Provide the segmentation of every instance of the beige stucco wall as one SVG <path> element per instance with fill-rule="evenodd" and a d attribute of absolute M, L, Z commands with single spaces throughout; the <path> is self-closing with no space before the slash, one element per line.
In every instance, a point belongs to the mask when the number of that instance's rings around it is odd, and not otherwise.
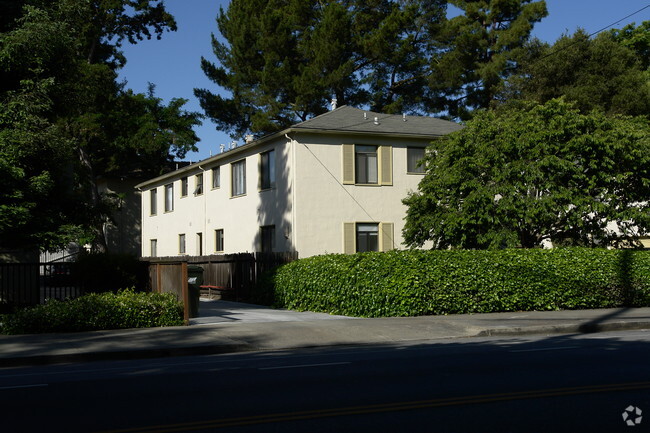
<path fill-rule="evenodd" d="M 158 190 L 158 211 L 156 216 L 150 216 L 150 186 L 143 189 L 142 200 L 143 217 L 142 256 L 151 256 L 150 240 L 157 239 L 157 256 L 175 256 L 179 254 L 178 239 L 181 233 L 186 234 L 186 255 L 198 255 L 197 233 L 202 233 L 202 254 L 215 254 L 215 229 L 224 229 L 225 253 L 260 251 L 260 226 L 275 225 L 275 251 L 298 251 L 301 257 L 330 253 L 343 253 L 343 222 L 377 222 L 394 224 L 393 234 L 396 248 L 404 248 L 402 234 L 406 209 L 402 202 L 408 192 L 416 190 L 423 174 L 407 174 L 407 146 L 423 147 L 429 144 L 430 139 L 393 139 L 362 136 L 303 133 L 293 132 L 289 138 L 281 136 L 263 144 L 229 152 L 217 158 L 212 158 L 194 165 L 174 177 L 174 211 L 164 213 L 164 185 L 172 180 L 162 180 L 155 184 Z M 391 146 L 393 185 L 367 186 L 342 184 L 342 143 Z M 258 191 L 260 154 L 270 149 L 276 150 L 276 188 L 264 191 Z M 246 159 L 247 195 L 231 198 L 231 162 Z M 194 196 L 194 176 L 204 170 L 204 195 Z M 213 190 L 211 169 L 216 165 L 221 166 L 221 187 Z M 180 178 L 187 175 L 189 184 L 187 197 L 180 198 Z"/>
<path fill-rule="evenodd" d="M 291 207 L 291 198 L 289 180 L 286 174 L 290 172 L 286 140 L 282 139 L 244 152 L 234 152 L 217 161 L 209 160 L 202 163 L 194 164 L 190 170 L 174 178 L 174 211 L 164 212 L 164 185 L 170 183 L 172 179 L 155 184 L 158 190 L 158 215 L 151 216 L 149 188 L 143 189 L 142 200 L 143 217 L 142 256 L 151 256 L 151 239 L 157 239 L 157 256 L 174 256 L 179 254 L 179 234 L 186 234 L 186 255 L 197 255 L 199 251 L 197 233 L 202 233 L 202 251 L 204 255 L 216 254 L 215 230 L 224 229 L 224 253 L 250 252 L 259 251 L 259 231 L 261 226 L 276 225 L 276 251 L 291 250 L 291 238 L 284 237 L 285 232 L 291 234 L 291 228 L 287 226 L 290 219 L 286 214 Z M 260 153 L 275 148 L 276 158 L 276 188 L 262 191 L 258 190 Z M 231 198 L 231 163 L 246 159 L 246 195 Z M 204 194 L 195 196 L 193 192 L 195 187 L 195 175 L 204 171 Z M 220 188 L 212 189 L 212 167 L 220 165 L 221 183 Z M 180 179 L 184 176 L 188 177 L 188 196 L 181 198 Z"/>
<path fill-rule="evenodd" d="M 394 224 L 395 247 L 399 249 L 404 248 L 402 233 L 406 208 L 402 203 L 408 192 L 416 190 L 423 174 L 407 174 L 407 146 L 423 147 L 429 144 L 430 140 L 371 138 L 360 136 L 326 135 L 304 134 L 293 134 L 295 150 L 296 195 L 295 208 L 297 249 L 302 257 L 326 253 L 343 253 L 343 222 L 390 222 Z M 351 144 L 387 145 L 392 147 L 393 186 L 342 185 L 342 143 Z"/>

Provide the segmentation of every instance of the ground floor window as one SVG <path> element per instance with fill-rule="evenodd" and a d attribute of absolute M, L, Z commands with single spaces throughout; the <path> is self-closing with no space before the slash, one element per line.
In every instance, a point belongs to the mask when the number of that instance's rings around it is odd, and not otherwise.
<path fill-rule="evenodd" d="M 179 234 L 179 254 L 186 254 L 186 238 L 185 234 Z"/>
<path fill-rule="evenodd" d="M 379 251 L 379 223 L 358 223 L 356 226 L 356 251 L 358 252 Z"/>
<path fill-rule="evenodd" d="M 156 257 L 157 255 L 157 239 L 151 239 L 150 242 L 150 256 L 152 257 Z"/>
<path fill-rule="evenodd" d="M 264 226 L 260 228 L 261 248 L 261 252 L 273 252 L 275 248 L 275 225 L 269 226 Z"/>
<path fill-rule="evenodd" d="M 215 251 L 218 252 L 223 252 L 224 250 L 224 230 L 222 229 L 219 229 L 215 230 Z"/>

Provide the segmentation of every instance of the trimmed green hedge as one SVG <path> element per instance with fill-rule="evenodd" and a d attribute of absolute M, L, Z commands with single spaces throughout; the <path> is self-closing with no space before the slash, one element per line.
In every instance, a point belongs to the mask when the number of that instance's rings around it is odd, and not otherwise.
<path fill-rule="evenodd" d="M 601 308 L 625 306 L 650 306 L 650 251 L 568 248 L 564 249 L 549 249 L 480 251 L 474 250 L 394 251 L 386 253 L 363 253 L 352 255 L 329 255 L 306 258 L 282 266 L 269 278 L 259 297 L 272 296 L 274 305 L 290 309 L 315 311 L 363 317 L 407 316 L 515 311 Z"/>
<path fill-rule="evenodd" d="M 183 306 L 172 293 L 136 293 L 132 290 L 123 290 L 116 293 L 89 294 L 72 300 L 61 301 L 50 300 L 47 304 L 21 310 L 0 317 L 0 332 L 6 334 L 15 334 L 61 332 L 72 332 L 113 329 L 170 326 L 183 326 Z"/>

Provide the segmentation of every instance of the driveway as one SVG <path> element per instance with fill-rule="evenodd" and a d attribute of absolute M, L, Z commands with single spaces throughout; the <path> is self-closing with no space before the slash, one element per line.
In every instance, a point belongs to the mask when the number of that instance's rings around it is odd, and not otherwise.
<path fill-rule="evenodd" d="M 339 316 L 323 313 L 301 312 L 277 309 L 255 305 L 221 300 L 202 299 L 199 304 L 199 317 L 190 319 L 190 325 L 203 325 L 223 323 L 247 323 L 305 321 L 328 320 L 345 319 L 350 318 L 345 316 Z"/>

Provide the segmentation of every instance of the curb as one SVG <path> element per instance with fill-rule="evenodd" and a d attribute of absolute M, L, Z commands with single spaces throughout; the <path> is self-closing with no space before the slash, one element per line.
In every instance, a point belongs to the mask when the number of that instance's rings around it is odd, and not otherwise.
<path fill-rule="evenodd" d="M 284 349 L 280 348 L 266 348 L 244 342 L 228 344 L 202 345 L 145 349 L 56 354 L 0 358 L 0 368 L 8 367 L 35 366 L 81 362 L 132 360 L 154 358 L 210 355 L 259 351 L 282 350 L 293 350 L 324 347 L 336 347 L 358 345 L 395 345 L 401 341 L 394 340 L 385 342 L 362 343 L 338 342 L 322 343 L 316 342 Z M 438 339 L 506 336 L 527 335 L 572 334 L 583 334 L 614 331 L 650 329 L 650 321 L 614 321 L 603 323 L 575 323 L 571 324 L 492 328 L 482 329 L 471 335 L 438 337 Z M 408 342 L 419 341 L 429 341 L 427 338 L 416 340 L 403 340 Z"/>
<path fill-rule="evenodd" d="M 619 321 L 617 322 L 595 323 L 582 323 L 555 325 L 545 325 L 518 327 L 491 328 L 480 331 L 475 336 L 479 337 L 500 336 L 527 335 L 554 334 L 584 334 L 628 330 L 637 330 L 650 329 L 650 322 L 644 321 Z"/>

